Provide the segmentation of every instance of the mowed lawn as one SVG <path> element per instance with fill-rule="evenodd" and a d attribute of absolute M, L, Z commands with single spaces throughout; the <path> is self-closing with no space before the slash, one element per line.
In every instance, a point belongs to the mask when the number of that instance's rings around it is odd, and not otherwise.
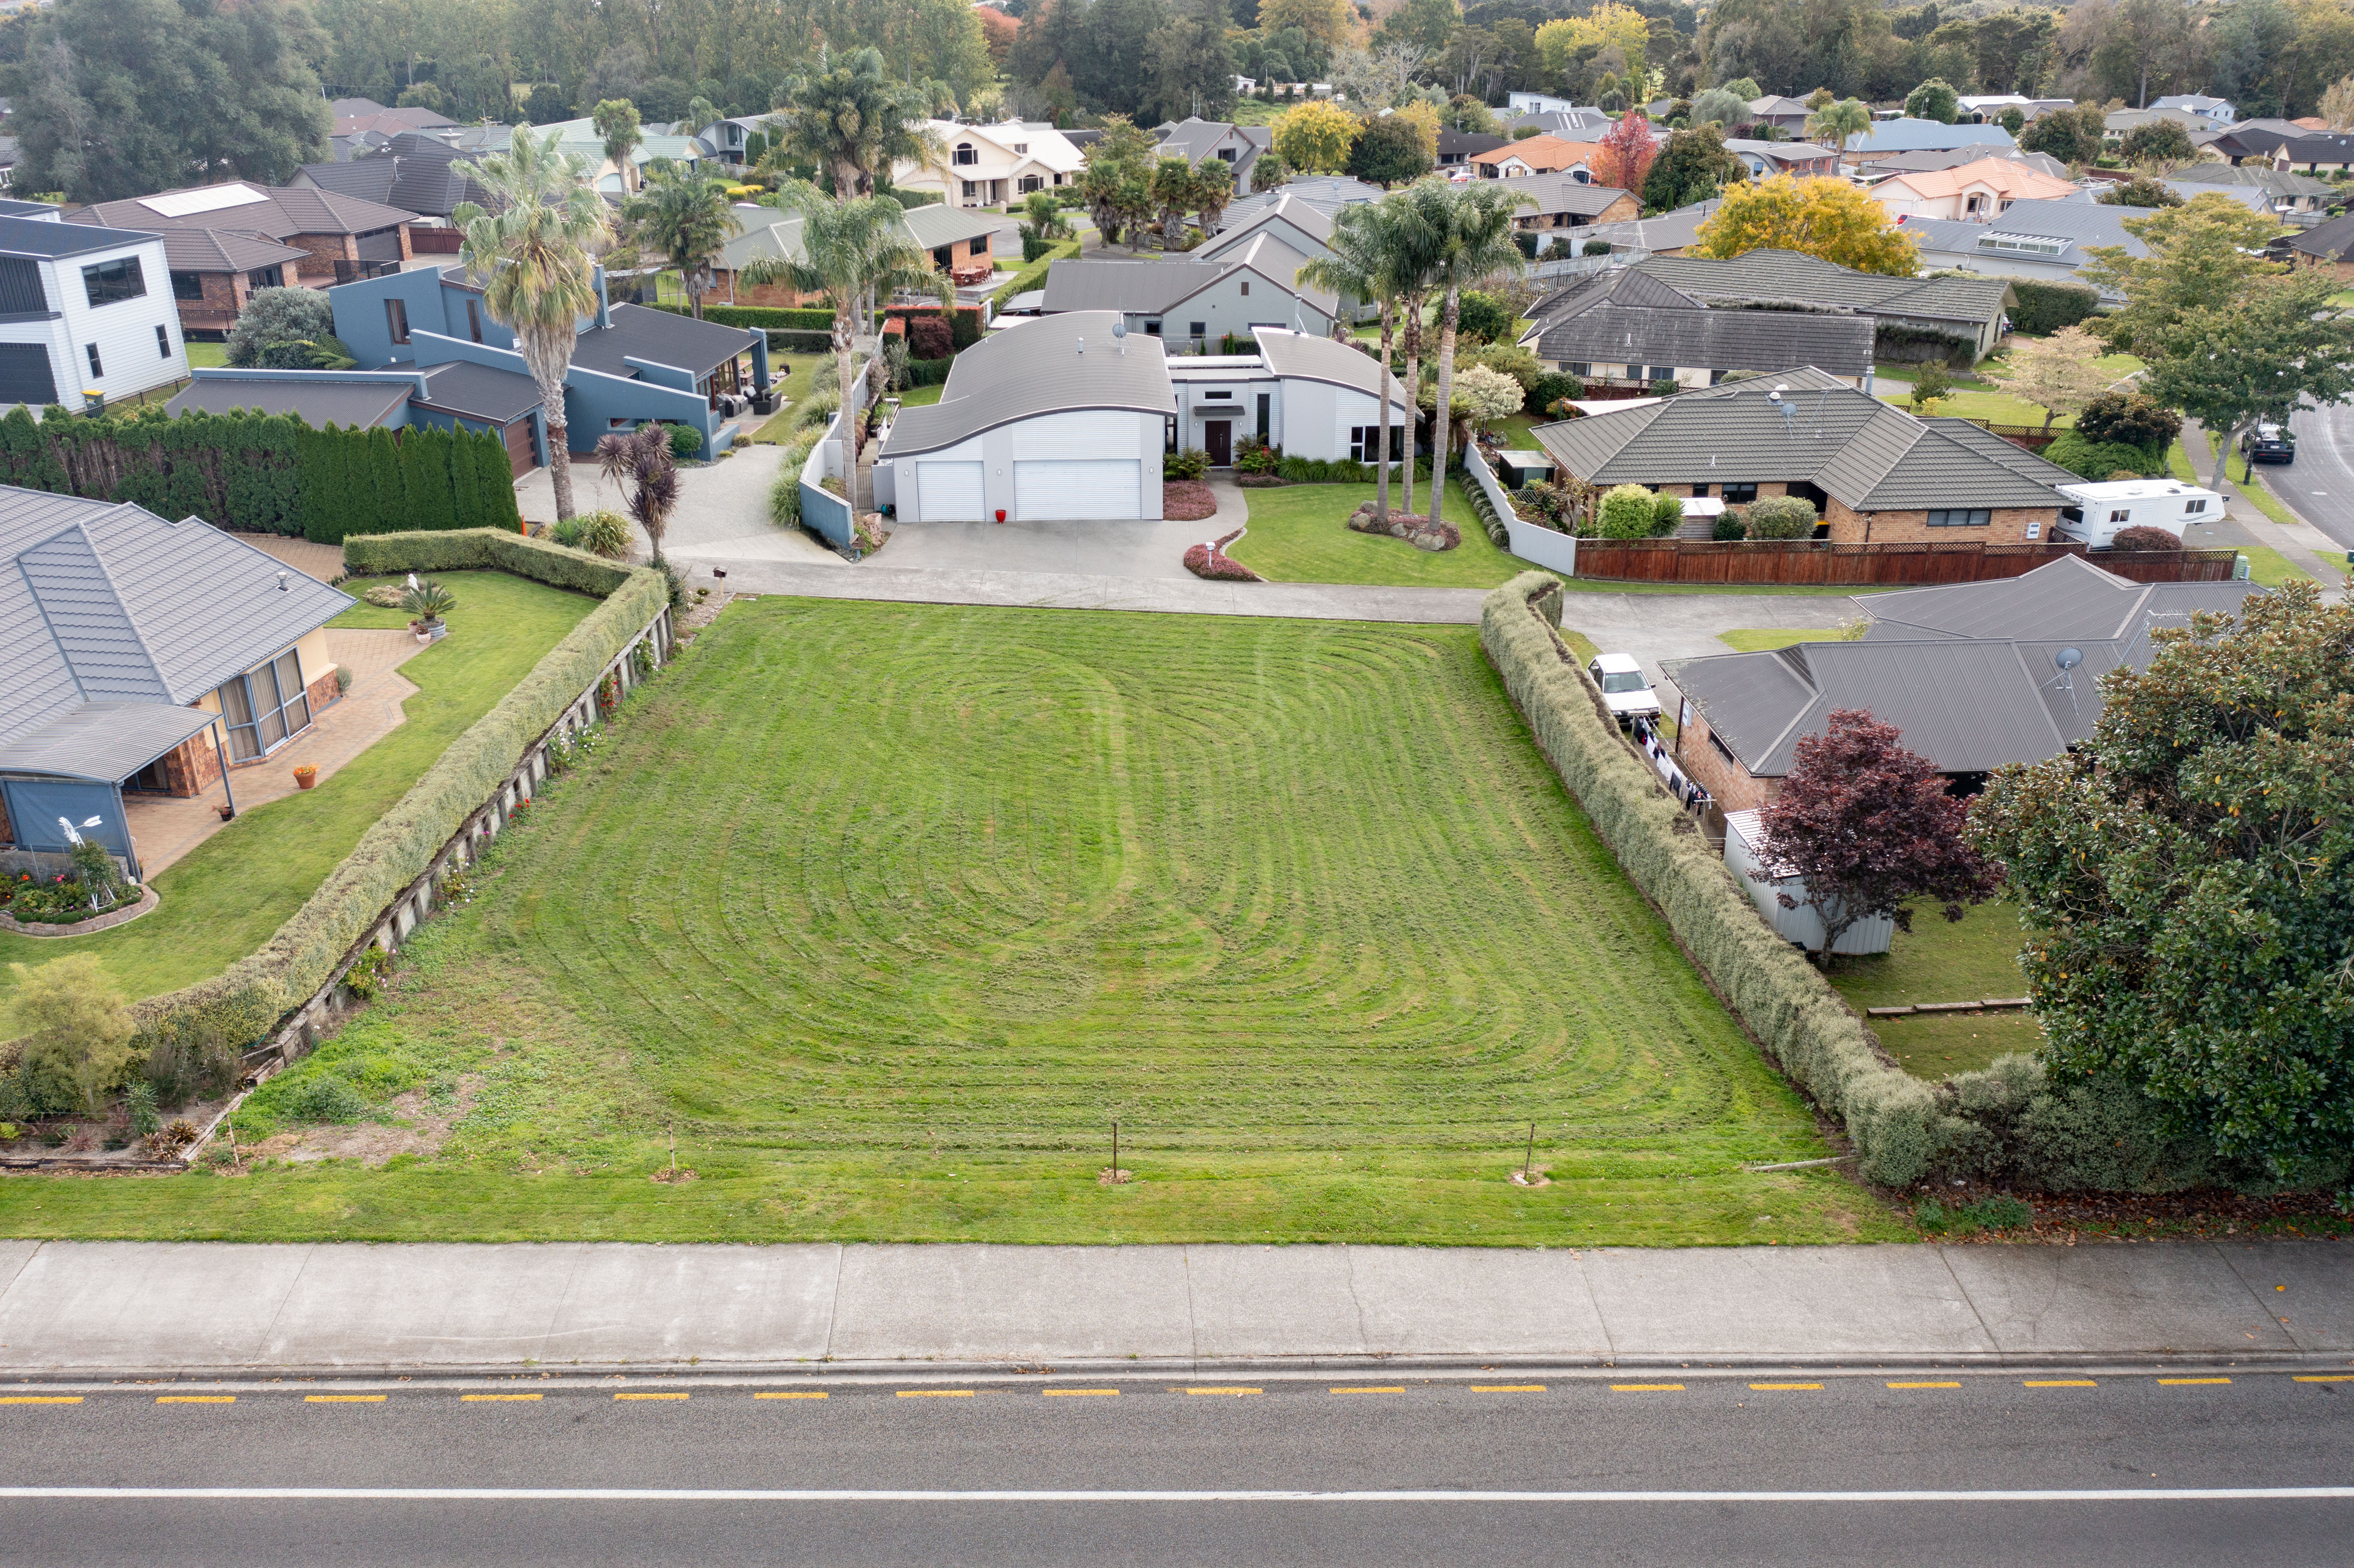
<path fill-rule="evenodd" d="M 2025 939 L 2015 906 L 2000 901 L 1966 907 L 1961 922 L 1947 923 L 1934 905 L 1914 906 L 1912 932 L 1898 932 L 1888 954 L 1838 959 L 1830 976 L 1833 983 L 1854 1008 L 2015 998 L 2027 994 L 2027 981 L 2016 960 Z M 2041 1026 L 2030 1010 L 1903 1016 L 1872 1020 L 1870 1024 L 1892 1056 L 1914 1075 L 1932 1080 L 1986 1066 L 2003 1054 L 2037 1051 L 2042 1044 Z"/>
<path fill-rule="evenodd" d="M 161 906 L 147 916 L 112 930 L 60 942 L 0 933 L 0 1038 L 16 982 L 8 963 L 38 964 L 70 952 L 93 952 L 128 995 L 139 998 L 201 980 L 260 947 L 313 891 L 371 824 L 419 779 L 457 736 L 477 720 L 598 603 L 588 597 L 496 572 L 457 572 L 439 577 L 457 596 L 449 637 L 404 662 L 399 672 L 420 690 L 404 705 L 405 722 L 315 788 L 249 810 L 154 880 Z M 400 628 L 407 613 L 361 603 L 330 624 L 340 627 Z M 356 580 L 346 587 L 358 595 L 368 584 Z"/>
<path fill-rule="evenodd" d="M 378 1167 L 351 1161 L 125 1182 L 0 1182 L 0 1234 L 281 1238 L 979 1239 L 1027 1242 L 1330 1240 L 1578 1245 L 1897 1239 L 1911 1233 L 1839 1175 L 1741 1168 L 1827 1153 L 1810 1113 L 1758 1056 L 1624 878 L 1537 753 L 1467 629 L 767 599 L 735 605 L 628 712 L 607 745 L 498 843 L 472 905 L 430 923 L 366 1019 L 247 1107 L 247 1144 L 285 1128 L 305 1075 L 341 1075 L 393 1123 L 445 1118 L 450 1136 Z M 1532 1123 L 1541 1188 L 1513 1186 Z M 1105 1182 L 1114 1118 L 1129 1183 Z M 689 1181 L 660 1181 L 673 1132 Z"/>
<path fill-rule="evenodd" d="M 1458 525 L 1463 542 L 1454 550 L 1426 553 L 1398 538 L 1351 532 L 1344 524 L 1358 507 L 1375 498 L 1373 484 L 1299 484 L 1246 491 L 1249 531 L 1227 553 L 1265 577 L 1278 581 L 1379 586 L 1494 588 L 1530 567 L 1490 543 L 1457 480 L 1447 482 L 1441 515 Z M 1393 482 L 1391 504 L 1398 512 L 1411 509 L 1402 488 Z M 1429 480 L 1417 483 L 1416 506 L 1427 506 Z"/>

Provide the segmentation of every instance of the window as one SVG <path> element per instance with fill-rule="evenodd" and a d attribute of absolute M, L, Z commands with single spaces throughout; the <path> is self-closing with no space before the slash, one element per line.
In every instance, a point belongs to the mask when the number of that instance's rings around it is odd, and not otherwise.
<path fill-rule="evenodd" d="M 104 376 L 100 348 L 96 343 L 86 344 L 86 354 L 91 376 L 95 379 L 102 379 Z"/>
<path fill-rule="evenodd" d="M 284 287 L 282 267 L 277 264 L 253 270 L 246 275 L 249 287 L 253 289 Z"/>
<path fill-rule="evenodd" d="M 181 301 L 200 302 L 203 298 L 203 281 L 199 273 L 173 271 L 169 276 L 174 299 Z"/>
<path fill-rule="evenodd" d="M 1951 509 L 1947 510 L 1933 510 L 1926 513 L 1925 523 L 1928 527 L 1982 527 L 1990 525 L 1991 514 L 1989 509 Z"/>
<path fill-rule="evenodd" d="M 1582 378 L 1588 377 L 1592 375 L 1592 366 L 1590 362 L 1570 362 L 1566 367 L 1568 373 Z"/>
<path fill-rule="evenodd" d="M 232 760 L 259 758 L 311 724 L 311 716 L 296 651 L 290 649 L 273 660 L 223 684 L 217 691 L 223 715 L 228 721 Z"/>
<path fill-rule="evenodd" d="M 1230 390 L 1213 390 L 1204 393 L 1204 398 L 1208 400 L 1227 400 L 1232 398 L 1234 395 Z"/>
<path fill-rule="evenodd" d="M 391 299 L 385 302 L 387 323 L 391 342 L 396 344 L 406 344 L 411 342 L 410 332 L 404 302 L 398 299 Z"/>
<path fill-rule="evenodd" d="M 990 237 L 984 236 L 975 238 L 969 242 L 969 255 L 975 259 L 980 259 L 989 254 Z"/>
<path fill-rule="evenodd" d="M 1376 426 L 1352 427 L 1350 457 L 1352 461 L 1374 462 L 1381 449 L 1381 428 Z M 1393 461 L 1402 461 L 1405 429 L 1402 425 L 1394 424 L 1389 430 L 1389 459 Z"/>
<path fill-rule="evenodd" d="M 37 264 L 29 259 L 0 257 L 0 313 L 11 317 L 45 316 L 50 314 L 45 287 Z"/>
<path fill-rule="evenodd" d="M 1013 152 L 1017 154 L 1028 154 L 1028 143 L 1016 143 L 1013 144 Z"/>
<path fill-rule="evenodd" d="M 1711 486 L 1706 482 L 1697 482 L 1690 485 L 1690 494 L 1695 498 L 1704 498 L 1708 496 Z"/>
<path fill-rule="evenodd" d="M 938 248 L 932 253 L 935 266 L 944 270 L 953 265 L 953 245 Z"/>
<path fill-rule="evenodd" d="M 160 323 L 155 328 L 160 357 L 168 360 L 172 355 L 173 349 L 168 328 Z"/>
<path fill-rule="evenodd" d="M 1709 737 L 1712 747 L 1728 762 L 1737 767 L 1742 766 L 1739 760 L 1730 749 L 1714 733 L 1712 728 Z"/>
<path fill-rule="evenodd" d="M 1162 322 L 1158 319 L 1148 319 L 1144 324 L 1144 330 L 1147 334 L 1158 337 L 1162 334 Z"/>
<path fill-rule="evenodd" d="M 1673 380 L 1676 376 L 1676 367 L 1655 366 L 1649 368 L 1649 379 L 1652 381 Z"/>
<path fill-rule="evenodd" d="M 1256 434 L 1263 441 L 1268 438 L 1270 429 L 1271 394 L 1260 393 L 1256 397 Z"/>
<path fill-rule="evenodd" d="M 1034 175 L 1021 175 L 1017 183 L 1017 188 L 1019 192 L 1025 195 L 1042 189 L 1045 182 L 1041 176 Z"/>
<path fill-rule="evenodd" d="M 1240 292 L 1243 297 L 1248 297 L 1250 292 L 1250 282 L 1246 279 L 1240 282 Z"/>
<path fill-rule="evenodd" d="M 1723 486 L 1722 497 L 1727 503 L 1747 503 L 1756 500 L 1758 486 L 1755 482 L 1739 483 L 1728 482 Z"/>
<path fill-rule="evenodd" d="M 143 296 L 146 291 L 139 258 L 125 257 L 83 268 L 82 276 L 89 302 L 93 308 Z"/>
<path fill-rule="evenodd" d="M 1618 694 L 1649 690 L 1647 680 L 1639 671 L 1628 672 L 1609 672 L 1602 674 L 1601 688 L 1605 694 Z"/>
<path fill-rule="evenodd" d="M 967 199 L 972 199 L 976 194 L 976 183 L 969 180 L 961 182 L 963 196 Z"/>
<path fill-rule="evenodd" d="M 960 143 L 956 146 L 953 155 L 954 164 L 960 166 L 976 165 L 979 160 L 977 149 L 970 143 Z"/>
<path fill-rule="evenodd" d="M 2108 521 L 2113 524 L 2129 523 L 2131 516 L 2130 509 L 2117 509 L 2111 512 Z"/>
<path fill-rule="evenodd" d="M 2205 511 L 2207 503 L 2204 499 L 2193 499 L 2186 503 L 2183 513 L 2187 515 L 2201 514 Z"/>
<path fill-rule="evenodd" d="M 1206 337 L 1206 323 L 1196 321 L 1189 323 L 1189 335 L 1197 338 Z"/>
<path fill-rule="evenodd" d="M 1639 381 L 1646 379 L 1643 366 L 1636 364 L 1628 364 L 1625 368 L 1627 376 L 1629 380 Z"/>
<path fill-rule="evenodd" d="M 483 337 L 479 301 L 470 298 L 467 302 L 467 315 L 471 340 L 478 344 L 483 342 Z"/>

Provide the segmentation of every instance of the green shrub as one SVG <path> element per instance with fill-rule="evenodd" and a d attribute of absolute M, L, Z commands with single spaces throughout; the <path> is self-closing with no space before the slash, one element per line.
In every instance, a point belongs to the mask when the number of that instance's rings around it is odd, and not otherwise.
<path fill-rule="evenodd" d="M 351 1085 L 336 1075 L 320 1074 L 304 1078 L 285 1098 L 284 1108 L 292 1118 L 313 1122 L 347 1124 L 359 1121 L 367 1110 L 366 1102 Z"/>
<path fill-rule="evenodd" d="M 801 495 L 800 476 L 810 452 L 822 438 L 822 432 L 811 432 L 785 445 L 778 474 L 771 485 L 769 500 L 770 520 L 779 528 L 799 528 L 801 521 Z"/>
<path fill-rule="evenodd" d="M 833 312 L 826 308 L 718 305 L 705 304 L 704 318 L 717 324 L 751 330 L 769 329 L 792 329 L 822 331 L 830 334 L 834 321 Z M 651 307 L 683 316 L 691 313 L 687 305 L 668 303 Z"/>
<path fill-rule="evenodd" d="M 1554 405 L 1565 399 L 1583 399 L 1586 389 L 1582 379 L 1565 373 L 1548 371 L 1541 374 L 1529 388 L 1525 408 L 1529 412 L 1549 414 L 1554 412 Z"/>
<path fill-rule="evenodd" d="M 1819 521 L 1815 505 L 1801 497 L 1786 496 L 1761 498 L 1746 509 L 1744 537 L 1754 540 L 1796 540 L 1812 538 Z"/>
<path fill-rule="evenodd" d="M 670 427 L 668 440 L 673 457 L 680 459 L 692 459 L 703 449 L 705 439 L 701 431 L 689 425 L 680 424 Z"/>
<path fill-rule="evenodd" d="M 2008 280 L 2017 304 L 2012 315 L 2014 331 L 2035 335 L 2047 335 L 2065 327 L 2081 323 L 2097 312 L 2099 300 L 2095 290 L 2075 283 L 2037 281 L 2015 278 Z"/>
<path fill-rule="evenodd" d="M 1713 521 L 1711 538 L 1718 542 L 1728 542 L 1746 539 L 1746 521 L 1740 514 L 1730 509 L 1718 514 Z"/>
<path fill-rule="evenodd" d="M 1555 578 L 1532 571 L 1489 594 L 1483 605 L 1481 644 L 1543 752 L 1633 883 L 1667 920 L 1676 938 L 1736 1017 L 1800 1088 L 1844 1123 L 1868 1181 L 1907 1185 L 1928 1171 L 1940 1148 L 1938 1105 L 1929 1087 L 1896 1068 L 1875 1050 L 1860 1021 L 1808 960 L 1765 923 L 1688 815 L 1671 801 L 1602 716 L 1590 682 L 1557 635 L 1561 594 Z"/>
<path fill-rule="evenodd" d="M 822 428 L 839 409 L 841 401 L 838 383 L 829 381 L 817 388 L 795 406 L 790 428 L 796 431 Z"/>
<path fill-rule="evenodd" d="M 1653 536 L 1670 536 L 1677 533 L 1683 521 L 1683 499 L 1663 492 L 1653 497 L 1650 532 Z"/>
<path fill-rule="evenodd" d="M 2164 452 L 2126 443 L 2092 441 L 2076 430 L 2063 430 L 2041 454 L 2048 461 L 2093 482 L 2107 481 L 2119 469 L 2145 476 L 2167 472 Z"/>
<path fill-rule="evenodd" d="M 1206 452 L 1201 449 L 1188 447 L 1172 453 L 1164 454 L 1164 480 L 1195 481 L 1204 478 L 1207 471 Z"/>
<path fill-rule="evenodd" d="M 1025 257 L 1026 265 L 995 291 L 991 297 L 992 310 L 1002 312 L 1012 300 L 1020 293 L 1043 287 L 1047 270 L 1054 260 L 1078 257 L 1082 241 L 1076 238 L 1055 244 L 1035 258 Z"/>
<path fill-rule="evenodd" d="M 1607 492 L 1601 500 L 1598 515 L 1598 531 L 1601 537 L 1617 539 L 1637 539 L 1649 536 L 1651 533 L 1654 496 L 1644 485 L 1622 484 Z"/>

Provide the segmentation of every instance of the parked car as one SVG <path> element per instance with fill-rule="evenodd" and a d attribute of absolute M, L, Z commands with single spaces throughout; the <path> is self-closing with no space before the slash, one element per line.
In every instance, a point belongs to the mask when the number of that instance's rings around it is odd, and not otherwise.
<path fill-rule="evenodd" d="M 1662 709 L 1638 662 L 1631 656 L 1620 653 L 1602 653 L 1588 664 L 1587 672 L 1601 691 L 1611 714 L 1624 726 L 1639 716 L 1659 716 Z"/>
<path fill-rule="evenodd" d="M 2293 464 L 2296 458 L 2296 437 L 2284 427 L 2265 421 L 2242 438 L 2241 451 L 2249 462 Z"/>

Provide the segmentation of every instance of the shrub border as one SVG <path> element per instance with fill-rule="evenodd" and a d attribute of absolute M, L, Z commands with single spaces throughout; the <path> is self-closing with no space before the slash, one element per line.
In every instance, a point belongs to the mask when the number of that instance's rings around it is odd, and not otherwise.
<path fill-rule="evenodd" d="M 451 745 L 360 839 L 351 853 L 260 949 L 210 978 L 133 1005 L 139 1048 L 216 1060 L 270 1037 L 270 1053 L 288 1061 L 313 1044 L 341 975 L 368 946 L 396 943 L 429 908 L 438 882 L 545 776 L 545 742 L 557 728 L 592 720 L 597 688 L 617 667 L 627 683 L 630 650 L 652 637 L 658 661 L 669 654 L 669 588 L 663 575 L 648 567 L 625 567 L 549 542 L 489 530 L 362 535 L 346 542 L 346 567 L 356 573 L 491 568 L 599 596 L 602 602 Z"/>
<path fill-rule="evenodd" d="M 1908 1186 L 1928 1171 L 1941 1144 L 1939 1108 L 1932 1088 L 1888 1061 L 1854 1012 L 1808 960 L 1767 926 L 1689 818 L 1617 737 L 1596 690 L 1558 633 L 1563 593 L 1557 577 L 1528 571 L 1491 592 L 1483 603 L 1480 642 L 1543 752 L 1629 878 L 1665 919 L 1688 958 L 1737 1020 L 1792 1082 L 1845 1124 L 1865 1178 L 1892 1186 Z"/>

